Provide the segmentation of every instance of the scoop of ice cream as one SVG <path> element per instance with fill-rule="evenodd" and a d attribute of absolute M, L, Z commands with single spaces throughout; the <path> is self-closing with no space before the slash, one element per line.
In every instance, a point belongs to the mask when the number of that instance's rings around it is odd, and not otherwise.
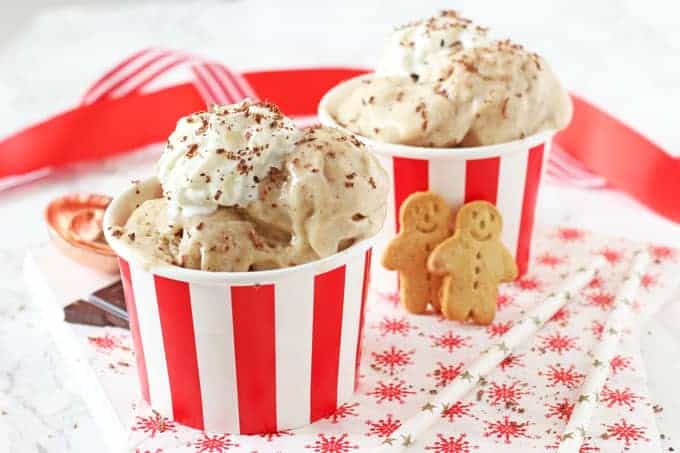
<path fill-rule="evenodd" d="M 281 168 L 285 156 L 290 153 L 301 134 L 290 119 L 283 116 L 275 105 L 264 103 L 256 103 L 246 100 L 238 104 L 214 107 L 210 111 L 196 113 L 180 119 L 175 130 L 171 135 L 158 165 L 158 176 L 171 209 L 187 216 L 212 213 L 219 206 L 245 206 L 257 198 L 259 181 L 265 178 L 272 168 Z"/>
<path fill-rule="evenodd" d="M 263 202 L 251 204 L 246 211 L 260 224 L 275 225 L 290 232 L 292 253 L 305 255 L 310 252 L 319 257 L 328 256 L 378 232 L 382 226 L 386 213 L 386 199 L 388 191 L 388 180 L 385 172 L 377 161 L 356 138 L 333 128 L 314 128 L 308 129 L 286 161 L 283 174 L 279 175 L 266 187 Z"/>
<path fill-rule="evenodd" d="M 420 83 L 416 84 L 410 78 L 390 77 L 381 78 L 377 77 L 366 81 L 357 88 L 339 106 L 336 113 L 337 120 L 347 128 L 360 135 L 388 143 L 396 143 L 417 146 L 444 147 L 457 144 L 467 131 L 468 125 L 458 120 L 455 105 L 448 97 L 434 94 L 432 85 Z"/>
<path fill-rule="evenodd" d="M 486 37 L 486 30 L 476 26 L 452 12 L 445 12 L 438 16 L 395 31 L 397 46 L 391 41 L 375 76 L 358 85 L 336 108 L 335 115 L 337 121 L 355 133 L 384 142 L 427 147 L 444 147 L 488 145 L 520 139 L 544 130 L 557 130 L 566 126 L 571 118 L 572 106 L 568 95 L 544 59 L 509 41 L 492 41 Z M 403 57 L 400 64 L 395 56 L 399 51 Z"/>
<path fill-rule="evenodd" d="M 162 198 L 147 201 L 136 209 L 118 235 L 147 257 L 185 267 L 210 271 L 243 271 L 279 268 L 308 262 L 331 255 L 377 233 L 384 222 L 388 189 L 387 175 L 377 161 L 354 136 L 333 128 L 316 128 L 297 132 L 299 137 L 292 150 L 283 157 L 280 167 L 269 171 L 258 183 L 255 199 L 244 205 L 220 206 L 207 214 L 172 216 L 172 202 Z"/>
<path fill-rule="evenodd" d="M 451 50 L 460 50 L 487 44 L 489 41 L 487 37 L 487 29 L 475 25 L 468 19 L 462 17 L 455 11 L 448 10 L 428 19 L 413 22 L 397 28 L 389 37 L 381 58 L 376 68 L 376 75 L 381 76 L 394 76 L 411 77 L 417 81 L 422 73 L 427 73 L 428 61 L 433 55 Z"/>

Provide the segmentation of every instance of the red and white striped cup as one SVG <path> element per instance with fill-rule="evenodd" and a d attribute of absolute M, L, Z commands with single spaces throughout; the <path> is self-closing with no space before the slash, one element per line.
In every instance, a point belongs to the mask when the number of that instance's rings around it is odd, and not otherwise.
<path fill-rule="evenodd" d="M 376 252 L 381 254 L 386 245 L 399 230 L 398 212 L 403 201 L 413 192 L 431 190 L 445 198 L 454 210 L 466 202 L 476 200 L 485 200 L 495 204 L 503 216 L 502 242 L 512 251 L 521 273 L 526 272 L 530 261 L 530 251 L 537 194 L 554 131 L 545 131 L 524 139 L 496 145 L 462 148 L 430 148 L 384 143 L 362 137 L 358 137 L 374 152 L 389 175 L 391 181 L 386 224 L 374 243 Z M 321 124 L 343 128 L 335 121 L 334 114 L 340 101 L 346 98 L 361 81 L 372 75 L 364 75 L 338 84 L 323 97 L 319 105 L 318 113 Z M 397 290 L 397 274 L 383 269 L 377 258 L 371 270 L 371 284 L 380 292 L 391 293 Z"/>
<path fill-rule="evenodd" d="M 112 201 L 104 217 L 105 237 L 118 255 L 143 397 L 156 410 L 180 423 L 202 430 L 237 433 L 263 433 L 298 427 L 327 416 L 352 396 L 358 374 L 364 308 L 368 283 L 372 240 L 365 240 L 331 257 L 290 268 L 253 272 L 209 272 L 151 263 L 109 232 L 109 227 L 124 224 L 135 207 L 146 200 L 161 196 L 161 187 L 155 177 L 126 191 Z"/>

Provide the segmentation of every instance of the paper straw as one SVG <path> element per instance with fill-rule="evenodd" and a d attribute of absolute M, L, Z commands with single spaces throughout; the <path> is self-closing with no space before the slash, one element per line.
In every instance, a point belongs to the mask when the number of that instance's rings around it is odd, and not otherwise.
<path fill-rule="evenodd" d="M 623 330 L 632 324 L 634 313 L 632 309 L 633 300 L 640 287 L 642 276 L 650 261 L 649 255 L 645 252 L 638 251 L 628 275 L 614 301 L 613 309 L 604 329 L 602 341 L 596 345 L 593 355 L 592 367 L 582 387 L 567 425 L 561 438 L 558 453 L 578 453 L 588 430 L 589 424 L 599 399 L 599 395 L 610 372 L 610 362 L 616 352 Z"/>
<path fill-rule="evenodd" d="M 376 448 L 374 452 L 401 452 L 413 444 L 415 440 L 429 429 L 439 420 L 441 413 L 454 403 L 460 400 L 479 383 L 508 356 L 510 352 L 535 334 L 549 319 L 583 287 L 593 278 L 596 273 L 605 263 L 604 257 L 599 256 L 587 267 L 579 268 L 571 279 L 556 293 L 550 294 L 546 300 L 538 304 L 520 321 L 505 334 L 501 337 L 499 342 L 484 350 L 478 358 L 449 384 L 434 400 L 426 402 L 419 413 L 407 421 L 389 437 L 383 441 L 382 445 Z"/>

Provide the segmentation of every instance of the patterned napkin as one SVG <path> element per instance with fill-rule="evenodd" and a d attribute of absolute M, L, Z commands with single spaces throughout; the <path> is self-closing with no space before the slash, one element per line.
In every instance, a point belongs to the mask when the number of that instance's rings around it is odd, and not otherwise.
<path fill-rule="evenodd" d="M 591 351 L 600 339 L 616 293 L 627 273 L 633 251 L 645 248 L 655 260 L 643 278 L 643 285 L 634 307 L 642 319 L 654 313 L 680 282 L 680 270 L 676 250 L 597 236 L 575 229 L 562 228 L 538 231 L 531 274 L 502 289 L 496 321 L 487 328 L 451 323 L 437 316 L 408 316 L 398 305 L 397 296 L 373 294 L 367 305 L 366 332 L 361 367 L 362 379 L 355 398 L 326 419 L 304 428 L 264 435 L 244 436 L 200 432 L 180 426 L 142 405 L 138 405 L 128 444 L 130 453 L 192 452 L 196 453 L 253 452 L 286 452 L 341 453 L 370 450 L 388 437 L 404 421 L 420 411 L 433 411 L 424 401 L 444 387 L 492 341 L 497 341 L 525 312 L 561 285 L 571 272 L 601 253 L 608 261 L 607 267 L 527 344 L 512 353 L 487 379 L 463 400 L 446 409 L 433 429 L 413 442 L 412 452 L 459 453 L 498 451 L 555 451 L 581 386 L 596 359 Z M 608 365 L 611 371 L 581 453 L 613 451 L 649 452 L 662 451 L 654 414 L 662 409 L 650 401 L 636 334 L 639 326 L 633 326 L 623 337 L 618 354 Z M 113 349 L 129 355 L 129 338 L 124 335 L 90 338 L 92 346 L 105 354 Z M 126 366 L 117 373 L 134 373 L 134 366 Z"/>

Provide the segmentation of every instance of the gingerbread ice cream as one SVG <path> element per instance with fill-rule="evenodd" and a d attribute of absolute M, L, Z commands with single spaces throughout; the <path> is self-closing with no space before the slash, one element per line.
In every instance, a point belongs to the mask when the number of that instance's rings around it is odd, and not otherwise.
<path fill-rule="evenodd" d="M 519 45 L 506 40 L 491 39 L 487 30 L 474 24 L 454 11 L 443 11 L 439 15 L 398 28 L 390 38 L 373 77 L 365 80 L 339 105 L 334 113 L 337 121 L 348 129 L 362 136 L 383 142 L 425 147 L 462 147 L 489 145 L 520 139 L 542 131 L 563 129 L 570 121 L 572 108 L 568 94 L 543 58 Z"/>
<path fill-rule="evenodd" d="M 170 138 L 159 164 L 158 177 L 165 197 L 146 201 L 133 212 L 125 226 L 114 233 L 148 258 L 189 268 L 211 271 L 242 271 L 281 268 L 304 263 L 332 255 L 378 232 L 382 226 L 386 212 L 387 176 L 375 159 L 355 137 L 337 129 L 323 127 L 300 130 L 272 104 L 244 102 L 235 105 L 218 107 L 182 118 Z"/>

